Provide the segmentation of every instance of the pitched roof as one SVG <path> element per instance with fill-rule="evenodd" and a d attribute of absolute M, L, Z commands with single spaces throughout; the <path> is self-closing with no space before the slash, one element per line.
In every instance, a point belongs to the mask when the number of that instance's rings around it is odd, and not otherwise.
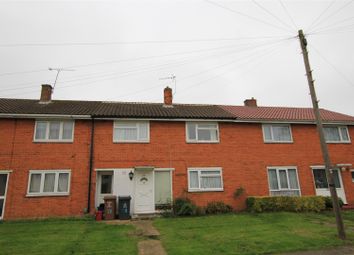
<path fill-rule="evenodd" d="M 296 122 L 307 121 L 314 121 L 315 117 L 312 108 L 302 108 L 280 107 L 258 107 L 236 106 L 220 106 L 225 110 L 233 114 L 238 120 L 253 121 L 292 121 Z M 354 117 L 347 115 L 323 109 L 320 109 L 320 113 L 322 118 L 324 122 L 349 122 L 354 123 Z"/>
<path fill-rule="evenodd" d="M 137 103 L 115 102 L 87 101 L 59 100 L 53 100 L 49 103 L 41 103 L 37 100 L 23 99 L 0 99 L 0 114 L 6 114 L 33 115 L 40 114 L 63 115 L 91 115 L 95 117 L 106 118 L 145 118 L 168 119 L 219 119 L 249 121 L 312 122 L 315 120 L 312 108 L 271 107 L 225 106 L 227 105 L 210 105 L 174 104 L 173 107 L 166 107 L 160 103 Z M 320 111 L 324 122 L 336 122 L 354 124 L 354 117 L 336 112 L 321 109 Z"/>
<path fill-rule="evenodd" d="M 0 113 L 4 114 L 49 114 L 72 115 L 90 115 L 103 118 L 108 117 L 133 118 L 149 118 L 172 119 L 176 118 L 199 119 L 235 119 L 233 114 L 215 105 L 200 105 L 174 104 L 173 107 L 166 107 L 160 103 L 133 103 L 111 102 L 89 101 L 54 100 L 49 103 L 41 103 L 37 100 L 17 99 L 0 99 Z"/>

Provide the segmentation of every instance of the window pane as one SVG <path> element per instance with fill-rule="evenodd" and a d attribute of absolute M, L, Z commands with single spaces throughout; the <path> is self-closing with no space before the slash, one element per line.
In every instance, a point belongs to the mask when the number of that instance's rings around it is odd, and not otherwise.
<path fill-rule="evenodd" d="M 326 141 L 340 141 L 340 137 L 338 128 L 336 127 L 324 127 L 324 132 Z"/>
<path fill-rule="evenodd" d="M 47 123 L 45 122 L 37 122 L 36 124 L 35 139 L 45 139 L 46 137 L 46 133 Z"/>
<path fill-rule="evenodd" d="M 264 133 L 264 137 L 265 141 L 270 141 L 272 140 L 271 131 L 271 126 L 269 125 L 264 125 L 263 127 Z"/>
<path fill-rule="evenodd" d="M 286 170 L 279 170 L 279 175 L 280 185 L 281 189 L 288 189 L 289 187 L 288 188 L 288 183 L 287 179 Z"/>
<path fill-rule="evenodd" d="M 58 192 L 68 192 L 69 175 L 69 173 L 59 173 L 58 184 Z"/>
<path fill-rule="evenodd" d="M 269 169 L 268 174 L 270 189 L 273 190 L 277 190 L 279 189 L 278 184 L 276 170 L 274 169 Z"/>
<path fill-rule="evenodd" d="M 66 139 L 71 140 L 72 138 L 73 129 L 73 125 L 74 123 L 70 121 L 71 122 L 63 122 L 63 130 L 62 139 Z"/>
<path fill-rule="evenodd" d="M 36 193 L 40 192 L 41 175 L 42 174 L 31 174 L 30 177 L 31 178 L 30 183 L 30 187 L 29 192 L 32 193 Z"/>
<path fill-rule="evenodd" d="M 333 170 L 333 175 L 334 183 L 336 188 L 341 188 L 339 177 L 339 173 L 338 170 Z"/>
<path fill-rule="evenodd" d="M 49 139 L 51 139 L 55 140 L 59 139 L 60 127 L 60 122 L 50 122 L 49 127 L 50 125 L 49 132 Z"/>
<path fill-rule="evenodd" d="M 5 194 L 6 186 L 7 182 L 7 179 L 8 175 L 6 174 L 0 174 L 0 196 L 4 196 Z"/>
<path fill-rule="evenodd" d="M 111 194 L 112 192 L 112 175 L 102 175 L 101 178 L 101 193 L 104 194 Z"/>
<path fill-rule="evenodd" d="M 212 136 L 210 130 L 198 129 L 198 140 L 201 141 L 210 141 L 212 140 Z"/>
<path fill-rule="evenodd" d="M 165 204 L 170 204 L 171 202 L 171 180 L 170 171 L 156 171 L 155 174 L 155 204 L 160 204 L 158 205 Z"/>
<path fill-rule="evenodd" d="M 288 169 L 289 185 L 291 189 L 297 189 L 299 188 L 298 183 L 296 172 L 296 170 L 294 169 Z"/>
<path fill-rule="evenodd" d="M 187 124 L 188 139 L 191 140 L 196 140 L 196 124 L 190 123 Z"/>
<path fill-rule="evenodd" d="M 326 174 L 324 169 L 313 169 L 313 172 L 315 184 L 316 188 L 328 188 L 328 184 Z"/>
<path fill-rule="evenodd" d="M 214 188 L 222 188 L 221 181 L 221 176 L 211 177 L 213 176 L 201 176 L 200 180 L 201 184 L 201 188 L 203 189 Z"/>
<path fill-rule="evenodd" d="M 351 172 L 352 182 L 354 182 L 354 171 Z"/>
<path fill-rule="evenodd" d="M 274 126 L 272 127 L 273 135 L 273 139 L 276 141 L 291 141 L 290 129 L 289 126 Z"/>
<path fill-rule="evenodd" d="M 4 199 L 0 199 L 0 217 L 2 217 L 3 211 L 3 209 Z"/>
<path fill-rule="evenodd" d="M 124 128 L 115 129 L 115 140 L 120 141 L 137 141 L 137 129 L 136 127 L 134 128 L 128 128 L 122 129 Z"/>
<path fill-rule="evenodd" d="M 216 175 L 214 174 L 220 175 L 220 171 L 218 170 L 216 171 L 201 171 L 201 174 L 204 175 Z"/>
<path fill-rule="evenodd" d="M 55 173 L 47 173 L 45 174 L 44 185 L 43 192 L 54 192 L 55 178 Z"/>
<path fill-rule="evenodd" d="M 201 123 L 203 124 L 198 124 L 198 128 L 207 129 L 216 129 L 217 128 L 217 124 L 209 124 Z"/>
<path fill-rule="evenodd" d="M 190 171 L 189 174 L 189 178 L 190 188 L 199 188 L 198 172 L 196 171 Z"/>
<path fill-rule="evenodd" d="M 345 127 L 340 127 L 340 130 L 343 142 L 344 141 L 349 141 L 349 137 L 348 135 L 347 128 Z"/>
<path fill-rule="evenodd" d="M 140 141 L 144 141 L 148 140 L 148 123 L 140 123 L 138 124 L 139 130 L 139 139 Z"/>

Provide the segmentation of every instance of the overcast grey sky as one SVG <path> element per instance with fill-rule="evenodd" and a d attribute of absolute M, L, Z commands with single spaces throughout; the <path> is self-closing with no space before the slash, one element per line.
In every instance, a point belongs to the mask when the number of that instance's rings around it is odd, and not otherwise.
<path fill-rule="evenodd" d="M 283 0 L 269 1 L 257 0 L 253 1 L 193 0 L 137 1 L 133 0 L 101 1 L 49 1 L 8 1 L 0 0 L 0 97 L 17 98 L 39 98 L 41 83 L 53 84 L 56 72 L 47 71 L 48 67 L 72 68 L 76 71 L 63 71 L 60 75 L 53 97 L 57 99 L 162 102 L 162 91 L 165 86 L 174 86 L 170 80 L 159 80 L 172 74 L 177 76 L 177 90 L 173 102 L 242 105 L 245 98 L 256 97 L 260 106 L 291 106 L 310 107 L 311 103 L 297 33 L 298 28 L 302 28 L 307 36 L 310 58 L 321 107 L 348 114 L 354 115 L 354 74 L 353 70 L 354 54 L 354 1 L 291 1 Z"/>

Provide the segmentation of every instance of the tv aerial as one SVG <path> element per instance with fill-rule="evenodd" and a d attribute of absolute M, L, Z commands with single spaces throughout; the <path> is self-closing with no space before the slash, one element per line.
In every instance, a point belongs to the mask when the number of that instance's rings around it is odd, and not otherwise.
<path fill-rule="evenodd" d="M 65 71 L 75 71 L 74 69 L 60 68 L 53 68 L 49 67 L 48 70 L 51 71 L 56 71 L 57 73 L 56 77 L 54 82 L 52 91 L 54 91 L 54 89 L 56 85 L 60 72 Z"/>
<path fill-rule="evenodd" d="M 175 95 L 177 90 L 176 77 L 176 75 L 172 74 L 170 76 L 159 78 L 159 80 L 171 80 L 174 85 L 174 88 L 173 95 Z"/>

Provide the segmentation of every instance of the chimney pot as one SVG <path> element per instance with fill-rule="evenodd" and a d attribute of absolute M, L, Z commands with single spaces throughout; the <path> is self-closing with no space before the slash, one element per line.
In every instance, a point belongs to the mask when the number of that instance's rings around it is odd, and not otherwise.
<path fill-rule="evenodd" d="M 42 86 L 40 100 L 41 103 L 49 103 L 51 101 L 52 93 L 52 89 L 53 89 L 51 85 L 47 84 L 43 84 Z"/>
<path fill-rule="evenodd" d="M 257 107 L 257 100 L 252 97 L 251 99 L 246 99 L 244 102 L 244 106 L 253 107 Z"/>
<path fill-rule="evenodd" d="M 164 105 L 167 106 L 172 106 L 172 101 L 173 97 L 172 94 L 172 90 L 171 88 L 167 86 L 164 90 Z"/>

